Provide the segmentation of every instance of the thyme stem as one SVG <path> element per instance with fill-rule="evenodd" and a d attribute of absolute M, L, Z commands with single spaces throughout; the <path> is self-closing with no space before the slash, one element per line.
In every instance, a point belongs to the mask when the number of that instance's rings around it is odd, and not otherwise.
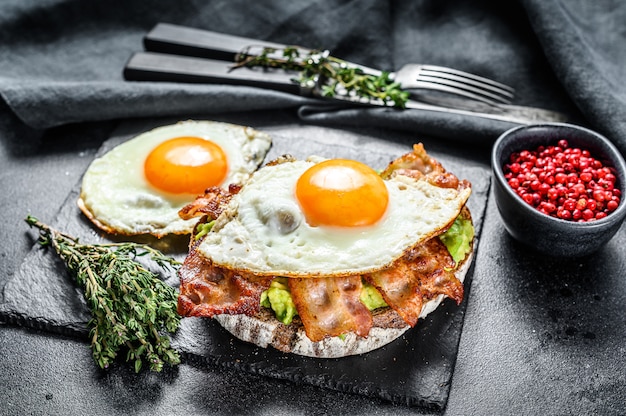
<path fill-rule="evenodd" d="M 176 268 L 180 263 L 147 245 L 134 243 L 82 244 L 75 238 L 60 232 L 41 222 L 34 217 L 28 216 L 25 221 L 40 232 L 39 244 L 52 246 L 83 290 L 85 298 L 92 314 L 89 324 L 92 354 L 95 361 L 102 369 L 107 368 L 116 358 L 121 347 L 127 348 L 126 361 L 133 361 L 135 371 L 140 372 L 144 362 L 148 363 L 151 371 L 161 371 L 164 364 L 176 365 L 180 363 L 179 353 L 170 346 L 170 338 L 164 333 L 173 333 L 177 330 L 181 317 L 176 313 L 177 295 L 176 290 L 169 286 L 138 262 L 134 258 L 147 254 L 163 269 Z"/>
<path fill-rule="evenodd" d="M 329 55 L 327 51 L 312 50 L 302 57 L 297 47 L 290 46 L 281 50 L 281 55 L 276 48 L 263 48 L 261 53 L 255 55 L 249 54 L 250 47 L 237 55 L 234 68 L 245 66 L 249 67 L 258 66 L 298 71 L 300 85 L 306 85 L 317 82 L 321 78 L 327 81 L 322 84 L 321 89 L 322 96 L 331 97 L 335 96 L 341 91 L 352 93 L 362 97 L 375 98 L 380 100 L 386 105 L 404 108 L 409 98 L 409 93 L 403 90 L 398 82 L 393 81 L 388 72 L 383 72 L 379 75 L 365 73 L 361 68 L 350 66 L 347 62 Z"/>

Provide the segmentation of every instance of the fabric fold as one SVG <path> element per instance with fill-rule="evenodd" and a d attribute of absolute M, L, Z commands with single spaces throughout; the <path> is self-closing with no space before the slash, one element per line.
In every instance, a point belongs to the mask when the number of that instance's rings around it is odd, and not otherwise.
<path fill-rule="evenodd" d="M 44 129 L 64 124 L 91 121 L 161 116 L 186 116 L 200 113 L 207 114 L 261 110 L 277 110 L 297 107 L 310 100 L 286 93 L 243 86 L 205 85 L 191 85 L 182 87 L 175 83 L 129 82 L 101 81 L 88 83 L 75 81 L 54 82 L 37 81 L 12 84 L 2 89 L 0 93 L 7 103 L 21 120 L 31 127 Z"/>
<path fill-rule="evenodd" d="M 573 101 L 592 126 L 614 141 L 623 153 L 626 153 L 626 60 L 626 31 L 624 23 L 626 19 L 626 3 L 618 1 L 594 2 L 547 2 L 539 0 L 525 0 L 524 2 L 532 26 L 544 51 L 546 58 L 552 67 L 557 78 Z"/>
<path fill-rule="evenodd" d="M 337 57 L 390 71 L 410 62 L 449 66 L 495 79 L 516 88 L 514 103 L 560 111 L 608 136 L 622 151 L 626 151 L 626 74 L 623 21 L 626 17 L 626 5 L 617 0 L 600 3 L 525 0 L 507 7 L 488 2 L 468 3 L 458 0 L 448 0 L 433 7 L 429 2 L 367 1 L 351 2 L 325 0 L 311 4 L 288 4 L 277 0 L 254 6 L 242 0 L 214 0 L 198 4 L 189 1 L 175 7 L 163 4 L 156 7 L 133 0 L 118 8 L 89 3 L 80 5 L 68 0 L 45 3 L 10 0 L 2 3 L 0 45 L 0 95 L 25 124 L 40 129 L 71 123 L 139 117 L 166 116 L 266 109 L 295 109 L 305 122 L 338 125 L 345 123 L 398 129 L 455 140 L 460 137 L 491 143 L 509 124 L 423 111 L 394 112 L 380 109 L 312 107 L 307 99 L 265 90 L 231 86 L 148 82 L 128 82 L 123 79 L 123 68 L 132 53 L 143 49 L 142 38 L 158 22 L 166 22 L 277 42 L 330 50 Z"/>

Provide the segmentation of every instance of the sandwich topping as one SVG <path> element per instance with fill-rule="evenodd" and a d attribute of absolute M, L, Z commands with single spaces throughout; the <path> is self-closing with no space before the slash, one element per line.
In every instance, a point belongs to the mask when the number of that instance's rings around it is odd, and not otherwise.
<path fill-rule="evenodd" d="M 177 311 L 183 316 L 211 317 L 223 314 L 258 315 L 262 304 L 277 309 L 277 316 L 285 323 L 297 314 L 309 339 L 315 341 L 352 332 L 366 338 L 373 325 L 373 314 L 362 297 L 376 298 L 375 304 L 393 309 L 407 325 L 415 326 L 424 303 L 443 294 L 460 304 L 463 298 L 463 284 L 453 275 L 457 264 L 471 251 L 473 236 L 469 211 L 464 207 L 471 191 L 470 184 L 448 172 L 418 144 L 413 151 L 392 162 L 380 175 L 382 191 L 377 180 L 364 184 L 357 173 L 355 178 L 351 166 L 339 165 L 332 168 L 345 176 L 353 195 L 346 196 L 364 207 L 356 225 L 340 226 L 322 224 L 329 219 L 311 202 L 321 187 L 331 211 L 339 213 L 342 221 L 350 220 L 349 209 L 335 203 L 342 201 L 342 184 L 336 189 L 336 179 L 314 172 L 307 178 L 289 171 L 268 170 L 256 178 L 259 171 L 243 187 L 211 188 L 178 213 L 184 218 L 202 217 L 194 231 L 189 254 L 179 272 L 181 283 Z M 366 202 L 357 197 L 363 191 L 389 197 L 387 208 L 378 201 Z M 287 189 L 302 188 L 304 196 L 284 193 L 278 184 L 285 184 Z M 297 166 L 288 158 L 267 166 L 286 164 Z M 258 195 L 251 182 L 266 191 Z M 295 171 L 312 169 L 310 163 Z M 457 252 L 458 259 L 452 258 L 451 251 Z M 450 236 L 439 238 L 450 229 Z"/>
<path fill-rule="evenodd" d="M 81 210 L 96 226 L 109 233 L 124 235 L 151 234 L 158 238 L 173 234 L 190 234 L 196 221 L 182 219 L 178 214 L 179 210 L 210 186 L 223 186 L 226 190 L 230 184 L 243 184 L 260 166 L 272 143 L 271 136 L 248 127 L 218 122 L 188 120 L 146 131 L 115 147 L 93 161 L 84 175 L 77 204 Z"/>

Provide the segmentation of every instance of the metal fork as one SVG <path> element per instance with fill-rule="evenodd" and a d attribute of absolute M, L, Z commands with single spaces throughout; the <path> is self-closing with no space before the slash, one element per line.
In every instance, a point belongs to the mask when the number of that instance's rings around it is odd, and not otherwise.
<path fill-rule="evenodd" d="M 514 96 L 514 89 L 508 86 L 492 80 L 469 73 L 446 67 L 430 65 L 407 64 L 395 73 L 391 74 L 392 78 L 401 84 L 404 90 L 423 89 L 436 90 L 461 96 L 488 104 L 493 105 L 510 103 Z"/>
<path fill-rule="evenodd" d="M 244 51 L 249 54 L 253 54 L 251 47 L 255 47 L 261 50 L 263 46 L 282 50 L 286 45 L 263 41 L 199 29 L 165 23 L 159 23 L 144 37 L 144 46 L 147 51 L 175 54 L 205 58 L 233 61 Z M 406 64 L 399 71 L 390 73 L 390 77 L 401 84 L 403 89 L 409 90 L 413 95 L 419 95 L 420 90 L 438 91 L 493 105 L 506 104 L 510 103 L 514 95 L 513 88 L 486 78 L 454 69 L 439 66 L 412 64 Z M 361 65 L 347 62 L 346 64 L 360 68 L 368 73 L 380 75 L 382 71 Z M 305 51 L 310 49 L 298 48 Z"/>

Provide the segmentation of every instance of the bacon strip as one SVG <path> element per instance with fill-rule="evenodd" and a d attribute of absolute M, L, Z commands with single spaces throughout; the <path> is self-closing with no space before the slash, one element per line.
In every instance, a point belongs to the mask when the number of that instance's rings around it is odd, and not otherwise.
<path fill-rule="evenodd" d="M 421 259 L 427 258 L 431 261 L 435 260 L 437 263 L 437 267 L 432 269 L 432 272 L 425 271 L 420 277 L 420 284 L 423 297 L 428 300 L 432 299 L 442 294 L 454 300 L 458 305 L 462 302 L 464 295 L 464 287 L 462 283 L 455 275 L 453 270 L 456 265 L 444 244 L 440 239 L 436 238 L 430 241 L 426 244 L 416 248 L 408 256 L 408 261 L 412 261 L 410 256 L 417 256 Z M 414 262 L 410 264 L 419 264 L 419 262 Z"/>
<path fill-rule="evenodd" d="M 293 301 L 304 326 L 307 337 L 315 342 L 321 340 L 326 336 L 338 336 L 350 332 L 354 332 L 363 337 L 367 336 L 372 326 L 372 317 L 370 312 L 359 300 L 362 285 L 361 276 L 351 276 L 349 277 L 309 278 L 292 278 L 288 280 Z"/>
<path fill-rule="evenodd" d="M 240 191 L 241 187 L 240 185 L 230 184 L 228 191 L 220 187 L 213 187 L 207 188 L 203 194 L 196 197 L 196 199 L 179 210 L 178 214 L 180 218 L 187 220 L 196 217 L 207 215 L 214 220 L 219 216 L 232 197 Z"/>
<path fill-rule="evenodd" d="M 199 254 L 196 249 L 197 243 L 190 251 L 178 273 L 181 282 L 178 300 L 178 313 L 182 316 L 199 316 L 212 317 L 219 314 L 242 314 L 253 315 L 260 310 L 260 294 L 269 287 L 272 277 L 258 277 L 215 267 L 212 262 Z"/>
<path fill-rule="evenodd" d="M 445 170 L 441 163 L 427 154 L 422 143 L 418 143 L 413 145 L 413 151 L 402 156 L 391 162 L 381 174 L 382 179 L 388 179 L 398 174 L 411 177 L 417 179 L 424 177 L 433 185 L 444 188 L 458 188 L 463 189 L 472 185 L 466 180 L 461 181 L 453 174 Z"/>
<path fill-rule="evenodd" d="M 381 293 L 386 303 L 400 315 L 407 324 L 413 327 L 417 324 L 424 300 L 429 300 L 440 294 L 444 294 L 455 300 L 459 304 L 463 298 L 463 285 L 450 270 L 454 268 L 455 264 L 443 243 L 437 238 L 433 238 L 425 243 L 412 249 L 401 259 L 396 262 L 393 267 L 363 276 L 364 279 L 376 287 Z"/>

